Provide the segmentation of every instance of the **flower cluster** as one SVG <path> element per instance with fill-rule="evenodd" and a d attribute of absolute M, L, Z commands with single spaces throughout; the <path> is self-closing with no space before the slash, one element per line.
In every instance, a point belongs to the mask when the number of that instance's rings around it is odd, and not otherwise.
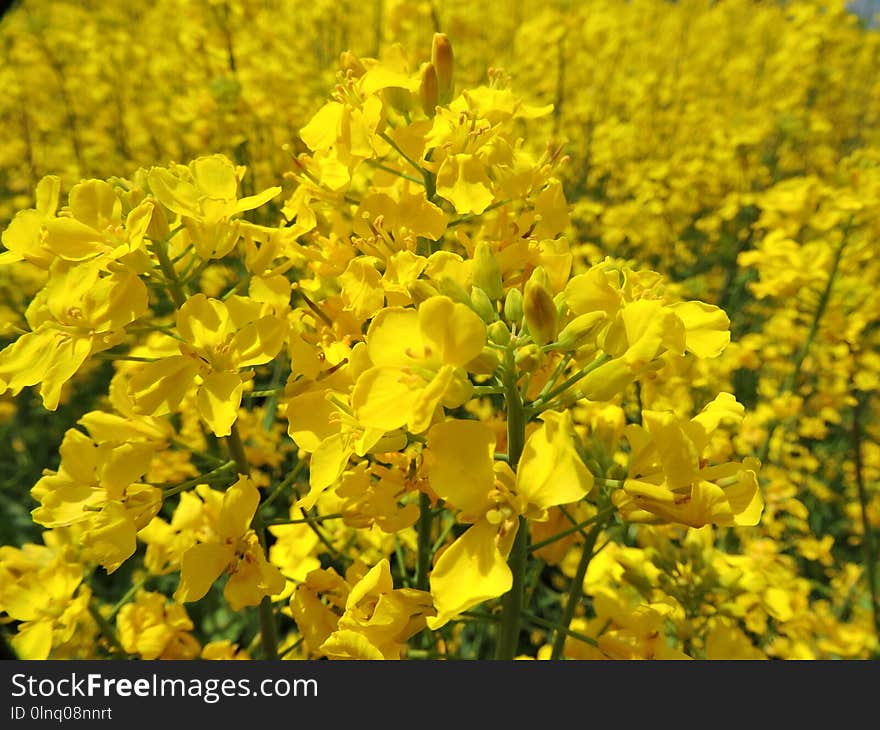
<path fill-rule="evenodd" d="M 14 536 L 0 550 L 0 614 L 19 657 L 261 658 L 865 658 L 879 649 L 880 605 L 874 534 L 880 525 L 878 426 L 872 408 L 880 382 L 880 266 L 872 248 L 880 233 L 880 139 L 876 138 L 878 38 L 839 7 L 803 0 L 783 6 L 732 2 L 522 3 L 519 21 L 459 2 L 433 11 L 406 1 L 345 14 L 328 2 L 285 21 L 288 9 L 237 0 L 199 4 L 164 1 L 141 13 L 113 1 L 93 19 L 67 3 L 23 4 L 0 27 L 10 51 L 8 103 L 54 92 L 60 105 L 19 104 L 0 124 L 13 126 L 0 262 L 0 415 L 12 453 L 27 453 L 28 425 L 38 412 L 58 431 L 50 456 L 20 472 L 9 516 L 29 513 L 42 538 Z M 180 47 L 200 64 L 148 53 L 144 38 L 127 44 L 138 27 L 160 39 L 181 14 Z M 76 69 L 67 61 L 95 45 L 110 45 L 110 62 Z M 27 65 L 49 69 L 54 91 L 22 83 Z M 348 31 L 377 27 L 373 47 L 349 46 Z M 74 36 L 60 27 L 78 18 L 84 31 Z M 50 132 L 71 144 L 40 146 Z"/>

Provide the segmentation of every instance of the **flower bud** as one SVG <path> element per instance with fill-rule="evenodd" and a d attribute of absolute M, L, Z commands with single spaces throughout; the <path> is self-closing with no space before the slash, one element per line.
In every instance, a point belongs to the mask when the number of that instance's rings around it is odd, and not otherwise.
<path fill-rule="evenodd" d="M 500 300 L 503 295 L 503 288 L 501 271 L 490 244 L 481 241 L 475 246 L 472 271 L 474 285 L 480 287 L 491 300 Z"/>
<path fill-rule="evenodd" d="M 626 363 L 619 359 L 613 359 L 604 363 L 588 374 L 577 386 L 578 390 L 588 399 L 594 401 L 605 401 L 610 400 L 625 390 L 634 379 L 633 371 Z"/>
<path fill-rule="evenodd" d="M 510 329 L 501 321 L 496 321 L 487 328 L 488 339 L 496 345 L 506 346 L 510 343 L 511 337 Z"/>
<path fill-rule="evenodd" d="M 169 236 L 170 230 L 167 217 L 164 206 L 155 201 L 147 229 L 147 236 L 152 240 L 158 242 L 163 241 Z"/>
<path fill-rule="evenodd" d="M 435 33 L 433 37 L 431 61 L 436 73 L 440 103 L 445 104 L 451 101 L 454 89 L 453 75 L 454 71 L 454 58 L 451 43 L 446 35 L 442 33 Z"/>
<path fill-rule="evenodd" d="M 498 318 L 495 308 L 492 302 L 483 290 L 477 286 L 473 286 L 470 295 L 472 309 L 477 313 L 486 324 L 490 324 Z"/>
<path fill-rule="evenodd" d="M 552 287 L 550 277 L 546 270 L 543 266 L 538 266 L 533 271 L 529 279 L 538 283 L 550 293 L 552 292 Z"/>
<path fill-rule="evenodd" d="M 466 368 L 468 372 L 479 375 L 491 375 L 495 373 L 500 364 L 500 359 L 497 352 L 488 347 L 484 347 L 481 353 L 474 359 L 467 363 Z"/>
<path fill-rule="evenodd" d="M 439 294 L 438 290 L 426 280 L 420 279 L 409 285 L 408 290 L 414 304 L 418 305 L 430 298 Z"/>
<path fill-rule="evenodd" d="M 470 306 L 471 302 L 470 297 L 466 291 L 456 280 L 449 276 L 442 276 L 437 283 L 440 293 L 448 297 L 454 301 Z"/>
<path fill-rule="evenodd" d="M 523 299 L 522 292 L 518 289 L 514 288 L 509 290 L 505 299 L 504 308 L 505 319 L 511 324 L 518 324 L 522 321 L 523 315 Z"/>
<path fill-rule="evenodd" d="M 540 349 L 536 344 L 531 344 L 517 350 L 515 358 L 516 365 L 519 370 L 525 372 L 534 372 L 540 365 L 542 358 L 542 354 Z"/>
<path fill-rule="evenodd" d="M 526 284 L 523 299 L 523 313 L 530 333 L 535 343 L 542 346 L 552 341 L 555 337 L 557 326 L 557 309 L 548 286 L 541 281 L 541 276 L 536 274 L 544 269 L 538 267 Z"/>
<path fill-rule="evenodd" d="M 437 106 L 439 102 L 438 81 L 437 75 L 433 64 L 427 63 L 422 66 L 421 73 L 421 78 L 419 90 L 420 99 L 423 111 L 429 117 L 433 117 Z"/>
<path fill-rule="evenodd" d="M 387 103 L 397 111 L 403 114 L 408 114 L 413 110 L 416 102 L 414 94 L 407 89 L 394 87 L 388 87 L 382 92 Z"/>
<path fill-rule="evenodd" d="M 557 337 L 557 341 L 560 350 L 575 350 L 587 343 L 590 337 L 596 333 L 605 317 L 605 313 L 596 311 L 577 316 L 563 328 Z"/>

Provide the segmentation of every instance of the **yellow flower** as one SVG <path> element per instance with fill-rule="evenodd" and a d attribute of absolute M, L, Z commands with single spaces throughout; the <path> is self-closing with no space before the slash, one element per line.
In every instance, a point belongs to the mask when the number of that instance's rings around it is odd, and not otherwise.
<path fill-rule="evenodd" d="M 29 306 L 26 315 L 31 331 L 24 334 L 0 353 L 0 394 L 8 389 L 16 396 L 24 387 L 39 384 L 44 406 L 53 411 L 57 408 L 62 388 L 94 353 L 109 349 L 124 340 L 124 327 L 148 312 L 148 296 L 146 286 L 133 274 L 126 271 L 103 276 L 96 265 L 71 266 L 61 263 L 52 266 L 48 283 Z"/>
<path fill-rule="evenodd" d="M 355 384 L 351 400 L 355 418 L 364 426 L 388 432 L 406 426 L 413 434 L 427 430 L 439 406 L 454 407 L 465 402 L 473 391 L 465 367 L 480 354 L 486 342 L 486 328 L 483 322 L 469 307 L 442 295 L 426 299 L 417 309 L 387 308 L 378 313 L 371 323 L 366 336 L 367 350 L 373 366 L 360 375 Z"/>
<path fill-rule="evenodd" d="M 225 302 L 198 294 L 186 300 L 177 313 L 177 329 L 183 341 L 179 347 L 181 355 L 173 356 L 145 365 L 130 379 L 130 394 L 140 414 L 162 415 L 176 411 L 190 386 L 198 378 L 196 400 L 199 413 L 217 436 L 228 436 L 237 417 L 246 376 L 239 370 L 268 362 L 274 358 L 283 346 L 287 331 L 286 321 L 273 315 L 262 316 L 262 303 L 243 297 L 233 297 Z"/>
<path fill-rule="evenodd" d="M 667 521 L 698 527 L 708 524 L 725 525 L 755 525 L 760 518 L 763 502 L 757 479 L 758 461 L 749 457 L 742 463 L 732 462 L 711 466 L 706 463 L 703 456 L 712 434 L 723 420 L 742 421 L 744 409 L 731 394 L 721 393 L 696 416 L 689 421 L 681 421 L 673 413 L 647 410 L 643 412 L 644 427 L 632 423 L 625 431 L 631 447 L 629 474 L 622 488 L 614 493 L 613 498 L 625 519 L 633 521 Z"/>
<path fill-rule="evenodd" d="M 429 578 L 437 616 L 427 619 L 429 628 L 437 629 L 468 608 L 501 595 L 511 588 L 512 575 L 506 561 L 518 528 L 520 514 L 544 521 L 549 507 L 574 502 L 584 497 L 593 486 L 593 478 L 575 451 L 570 414 L 547 411 L 542 415 L 543 423 L 528 437 L 515 476 L 506 462 L 494 461 L 495 432 L 488 425 L 475 421 L 448 421 L 436 424 L 428 433 L 428 475 L 431 489 L 450 506 L 461 510 L 459 520 L 473 524 L 440 555 Z"/>
<path fill-rule="evenodd" d="M 116 620 L 116 624 L 119 641 L 125 651 L 146 660 L 191 660 L 199 656 L 201 646 L 192 634 L 194 626 L 184 607 L 178 604 L 169 604 L 165 596 L 159 593 L 138 590 L 134 602 L 125 604 L 119 611 Z"/>
<path fill-rule="evenodd" d="M 222 258 L 234 248 L 240 236 L 239 228 L 233 218 L 239 214 L 262 206 L 281 192 L 281 187 L 272 187 L 252 196 L 238 198 L 238 186 L 245 169 L 236 166 L 222 155 L 198 157 L 187 166 L 177 165 L 171 168 L 152 168 L 147 175 L 147 181 L 151 192 L 160 203 L 180 217 L 200 257 L 204 259 Z"/>
<path fill-rule="evenodd" d="M 44 223 L 44 246 L 62 260 L 76 262 L 94 260 L 97 265 L 106 266 L 109 262 L 119 260 L 125 263 L 126 257 L 141 251 L 153 211 L 153 201 L 145 201 L 136 206 L 123 219 L 122 202 L 111 185 L 101 180 L 92 179 L 81 182 L 71 189 L 68 200 L 68 206 L 62 210 L 62 215 L 47 219 Z"/>
<path fill-rule="evenodd" d="M 55 258 L 53 251 L 47 247 L 43 235 L 43 224 L 54 217 L 58 206 L 61 184 L 60 177 L 52 175 L 43 177 L 37 185 L 35 193 L 36 208 L 18 212 L 2 235 L 2 243 L 8 250 L 0 254 L 0 265 L 22 261 L 26 261 L 42 269 L 48 269 Z"/>
<path fill-rule="evenodd" d="M 259 492 L 248 477 L 242 477 L 224 493 L 221 507 L 209 535 L 200 537 L 200 542 L 187 550 L 182 556 L 180 582 L 174 596 L 175 600 L 182 603 L 196 601 L 204 597 L 215 581 L 224 573 L 230 575 L 223 593 L 233 610 L 259 604 L 263 597 L 281 593 L 285 586 L 285 579 L 279 570 L 268 562 L 255 532 L 249 528 L 260 501 Z"/>
<path fill-rule="evenodd" d="M 251 658 L 247 650 L 240 649 L 238 645 L 228 640 L 219 640 L 209 642 L 203 647 L 199 658 L 203 660 L 248 660 Z"/>
<path fill-rule="evenodd" d="M 384 558 L 352 586 L 346 600 L 344 612 L 338 621 L 336 628 L 320 646 L 320 650 L 331 659 L 399 659 L 408 639 L 425 626 L 425 617 L 433 613 L 430 594 L 423 591 L 408 588 L 394 589 L 389 562 Z"/>
<path fill-rule="evenodd" d="M 41 504 L 31 514 L 36 523 L 52 528 L 79 524 L 83 526 L 82 543 L 85 555 L 94 559 L 111 573 L 135 552 L 137 531 L 147 525 L 162 506 L 161 490 L 138 481 L 148 470 L 157 446 L 149 442 L 131 443 L 110 441 L 97 443 L 77 429 L 69 429 L 60 447 L 61 463 L 57 472 L 47 471 L 31 490 L 31 496 Z"/>
<path fill-rule="evenodd" d="M 55 648 L 73 639 L 77 631 L 86 633 L 85 624 L 92 624 L 87 605 L 92 595 L 87 586 L 82 586 L 83 566 L 66 559 L 63 554 L 48 546 L 27 544 L 21 549 L 6 546 L 0 547 L 0 612 L 21 623 L 11 643 L 20 659 L 46 660 Z"/>

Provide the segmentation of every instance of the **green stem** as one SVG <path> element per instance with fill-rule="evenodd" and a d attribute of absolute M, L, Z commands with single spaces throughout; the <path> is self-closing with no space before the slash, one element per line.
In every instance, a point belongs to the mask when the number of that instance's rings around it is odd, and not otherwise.
<path fill-rule="evenodd" d="M 541 628 L 562 633 L 566 635 L 588 644 L 594 647 L 598 647 L 598 641 L 591 637 L 554 623 L 528 612 L 524 612 L 524 617 L 529 623 Z"/>
<path fill-rule="evenodd" d="M 259 607 L 260 627 L 261 643 L 265 659 L 272 660 L 276 660 L 279 658 L 277 649 L 278 641 L 277 632 L 271 599 L 267 594 L 262 599 Z"/>
<path fill-rule="evenodd" d="M 612 508 L 599 513 L 584 521 L 574 524 L 570 527 L 554 535 L 539 542 L 533 544 L 529 547 L 530 552 L 535 552 L 576 532 L 580 532 L 583 528 L 601 520 L 605 520 L 615 512 Z"/>
<path fill-rule="evenodd" d="M 868 498 L 864 477 L 862 453 L 862 438 L 861 417 L 868 396 L 854 392 L 856 403 L 853 413 L 852 434 L 855 474 L 858 493 L 863 531 L 863 547 L 865 555 L 865 572 L 871 597 L 873 622 L 876 636 L 880 641 L 880 598 L 877 577 L 877 556 L 873 531 L 868 514 Z"/>
<path fill-rule="evenodd" d="M 434 555 L 443 545 L 456 524 L 455 520 L 450 518 L 444 528 L 443 528 L 432 546 L 431 551 Z"/>
<path fill-rule="evenodd" d="M 509 660 L 515 657 L 518 647 L 524 595 L 525 575 L 528 553 L 528 524 L 524 516 L 519 516 L 517 531 L 508 561 L 513 580 L 511 589 L 503 598 L 501 620 L 495 652 L 495 659 Z M 508 461 L 512 469 L 516 469 L 525 444 L 525 430 L 527 419 L 521 392 L 518 388 L 513 348 L 509 347 L 505 355 L 504 381 L 507 412 L 507 444 Z"/>
<path fill-rule="evenodd" d="M 820 323 L 829 302 L 833 285 L 847 240 L 847 233 L 845 230 L 843 238 L 836 252 L 826 284 L 821 296 L 807 336 L 796 357 L 793 370 L 785 380 L 780 390 L 780 395 L 793 392 L 797 385 L 802 366 L 808 354 L 819 328 Z M 767 436 L 757 457 L 761 462 L 765 462 L 769 454 L 770 444 L 777 428 L 782 424 L 781 420 L 775 420 L 769 427 Z"/>
<path fill-rule="evenodd" d="M 431 535 L 433 518 L 431 507 L 430 497 L 422 491 L 419 496 L 420 514 L 417 525 L 417 544 L 418 548 L 415 581 L 415 588 L 424 591 L 430 591 L 429 576 L 431 564 L 431 550 L 432 544 Z"/>
<path fill-rule="evenodd" d="M 113 627 L 101 613 L 98 607 L 94 603 L 89 602 L 88 607 L 88 611 L 98 626 L 102 634 L 108 641 L 114 649 L 124 657 L 128 656 L 128 654 L 120 642 Z"/>
<path fill-rule="evenodd" d="M 140 590 L 144 587 L 148 579 L 149 578 L 145 578 L 132 585 L 113 607 L 107 619 L 108 621 L 112 621 L 123 606 L 127 604 L 136 594 Z"/>
<path fill-rule="evenodd" d="M 278 639 L 275 618 L 270 597 L 266 595 L 262 599 L 259 606 L 260 638 L 265 660 L 278 660 Z M 230 434 L 225 440 L 228 451 L 240 474 L 249 476 L 251 472 L 237 423 L 233 423 Z M 265 526 L 260 518 L 258 510 L 255 514 L 251 525 L 256 531 L 265 554 L 268 559 L 268 545 L 266 539 Z"/>
<path fill-rule="evenodd" d="M 260 506 L 260 511 L 263 512 L 274 502 L 287 487 L 294 483 L 296 479 L 305 467 L 305 461 L 299 461 L 283 480 L 278 483 L 273 490 Z"/>
<path fill-rule="evenodd" d="M 186 296 L 173 265 L 168 256 L 167 249 L 167 242 L 160 242 L 151 248 L 156 255 L 163 273 L 168 285 L 169 293 L 175 305 L 178 309 L 186 302 Z"/>
<path fill-rule="evenodd" d="M 532 404 L 531 413 L 535 415 L 548 409 L 551 401 L 558 396 L 564 393 L 571 387 L 611 358 L 603 352 L 599 357 L 555 388 L 548 393 L 538 397 Z"/>
<path fill-rule="evenodd" d="M 435 174 L 421 166 L 420 164 L 407 155 L 405 151 L 385 132 L 381 132 L 380 137 L 388 143 L 412 168 L 420 173 L 425 190 L 426 199 L 431 202 L 436 194 L 436 178 Z"/>
<path fill-rule="evenodd" d="M 394 169 L 375 160 L 368 160 L 365 161 L 371 166 L 389 173 L 404 179 L 418 184 L 422 184 L 423 180 Z"/>
<path fill-rule="evenodd" d="M 229 470 L 237 464 L 233 461 L 228 461 L 211 471 L 194 478 L 165 489 L 163 490 L 162 495 L 163 499 L 169 498 L 194 487 L 200 484 L 205 483 Z"/>
<path fill-rule="evenodd" d="M 301 637 L 283 651 L 278 657 L 280 659 L 286 656 L 301 646 L 305 639 L 305 637 Z"/>
<path fill-rule="evenodd" d="M 551 659 L 556 660 L 562 657 L 566 635 L 577 606 L 580 602 L 582 596 L 583 584 L 587 569 L 593 556 L 594 547 L 599 534 L 604 526 L 604 521 L 600 521 L 594 525 L 584 544 L 580 560 L 570 587 L 562 617 L 557 629 L 552 649 Z"/>
<path fill-rule="evenodd" d="M 341 513 L 332 513 L 313 517 L 298 519 L 284 519 L 270 520 L 263 523 L 266 526 L 277 526 L 292 525 L 314 523 L 319 523 L 327 520 L 343 518 L 345 516 Z"/>
<path fill-rule="evenodd" d="M 505 391 L 503 387 L 495 386 L 474 386 L 473 391 L 474 396 L 492 395 L 496 395 L 504 393 Z"/>
<path fill-rule="evenodd" d="M 230 457 L 234 462 L 240 474 L 247 476 L 251 473 L 237 423 L 233 423 L 231 429 L 230 435 L 225 438 L 227 447 Z"/>

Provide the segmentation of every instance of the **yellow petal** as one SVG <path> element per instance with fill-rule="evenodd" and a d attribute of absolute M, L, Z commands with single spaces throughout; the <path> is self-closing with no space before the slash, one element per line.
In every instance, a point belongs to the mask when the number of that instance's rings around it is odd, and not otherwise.
<path fill-rule="evenodd" d="M 232 424 L 236 421 L 241 401 L 243 384 L 241 378 L 237 373 L 221 372 L 215 372 L 204 377 L 204 381 L 197 391 L 197 403 L 200 414 L 216 436 L 230 436 Z"/>
<path fill-rule="evenodd" d="M 183 339 L 195 347 L 201 349 L 208 349 L 225 342 L 226 338 L 234 329 L 226 304 L 220 300 L 209 298 L 202 293 L 198 293 L 187 300 L 178 311 L 176 317 L 178 331 Z"/>
<path fill-rule="evenodd" d="M 300 137 L 312 151 L 327 149 L 336 145 L 345 107 L 340 102 L 327 102 L 300 131 Z"/>
<path fill-rule="evenodd" d="M 236 204 L 234 210 L 236 212 L 242 212 L 252 210 L 260 207 L 274 198 L 282 192 L 282 188 L 278 186 L 274 186 L 254 195 L 244 197 L 239 199 Z"/>
<path fill-rule="evenodd" d="M 391 307 L 382 310 L 374 317 L 366 334 L 367 352 L 372 363 L 377 366 L 393 366 L 404 367 L 414 364 L 423 352 L 422 332 L 420 328 L 419 314 L 416 310 L 397 307 Z"/>
<path fill-rule="evenodd" d="M 363 600 L 369 597 L 389 593 L 393 590 L 393 582 L 389 563 L 387 559 L 382 559 L 361 578 L 352 588 L 346 601 L 345 609 L 349 610 L 355 607 Z"/>
<path fill-rule="evenodd" d="M 288 330 L 287 322 L 280 318 L 272 316 L 266 316 L 246 325 L 235 334 L 230 344 L 230 356 L 235 366 L 239 368 L 246 368 L 268 362 L 276 356 L 286 341 Z"/>
<path fill-rule="evenodd" d="M 309 453 L 314 452 L 324 440 L 339 432 L 339 424 L 331 421 L 331 417 L 338 414 L 338 410 L 328 399 L 329 390 L 315 390 L 294 397 L 289 400 L 286 412 L 289 423 L 288 433 L 298 447 Z"/>
<path fill-rule="evenodd" d="M 48 410 L 55 410 L 59 402 L 62 388 L 74 375 L 86 360 L 92 349 L 91 338 L 85 337 L 59 337 L 56 341 L 56 348 L 49 361 L 48 367 L 43 376 L 40 391 L 44 407 Z"/>
<path fill-rule="evenodd" d="M 459 367 L 464 366 L 479 355 L 486 343 L 486 326 L 477 314 L 469 307 L 443 295 L 426 299 L 418 308 L 419 325 L 425 345 L 430 351 L 430 357 L 438 358 L 442 363 Z"/>
<path fill-rule="evenodd" d="M 126 443 L 115 447 L 106 455 L 98 470 L 98 478 L 102 486 L 112 492 L 120 492 L 137 480 L 147 472 L 156 449 L 154 445 L 147 443 Z"/>
<path fill-rule="evenodd" d="M 223 201 L 231 201 L 236 199 L 238 184 L 235 167 L 229 159 L 221 154 L 200 157 L 190 163 L 189 168 L 195 183 L 200 192 L 207 197 Z"/>
<path fill-rule="evenodd" d="M 71 188 L 68 199 L 70 211 L 74 218 L 92 229 L 102 231 L 112 225 L 117 224 L 121 221 L 121 215 L 122 205 L 112 186 L 102 180 L 92 179 L 78 183 Z"/>
<path fill-rule="evenodd" d="M 196 601 L 205 596 L 211 587 L 224 571 L 234 556 L 231 550 L 218 544 L 204 543 L 190 547 L 182 556 L 179 585 L 174 594 L 174 600 L 181 603 Z"/>
<path fill-rule="evenodd" d="M 264 596 L 269 596 L 281 593 L 284 589 L 286 582 L 279 569 L 266 561 L 263 551 L 254 535 L 249 545 L 244 559 L 238 561 L 230 577 L 224 590 L 224 596 L 229 603 L 232 610 L 237 611 L 247 606 L 258 605 Z"/>
<path fill-rule="evenodd" d="M 491 183 L 483 163 L 473 155 L 463 154 L 449 155 L 439 169 L 437 176 L 437 194 L 452 203 L 459 214 L 473 213 L 482 214 L 494 199 L 491 189 Z"/>
<path fill-rule="evenodd" d="M 565 288 L 565 299 L 573 314 L 580 315 L 601 312 L 610 318 L 614 317 L 622 304 L 622 297 L 619 290 L 611 286 L 608 276 L 602 268 L 594 267 L 587 272 L 573 277 L 567 284 Z"/>
<path fill-rule="evenodd" d="M 165 415 L 176 411 L 192 382 L 198 368 L 191 358 L 180 355 L 170 357 L 142 366 L 129 380 L 129 394 L 138 413 L 156 416 Z"/>
<path fill-rule="evenodd" d="M 147 175 L 148 184 L 153 195 L 160 203 L 173 212 L 180 215 L 194 218 L 199 216 L 201 212 L 199 204 L 199 193 L 193 184 L 173 174 L 170 170 L 153 167 Z"/>
<path fill-rule="evenodd" d="M 530 435 L 526 443 L 517 469 L 516 490 L 527 497 L 529 503 L 543 510 L 553 506 L 574 502 L 585 496 L 593 486 L 593 475 L 586 467 L 577 452 L 573 441 L 574 435 L 570 414 L 549 411 L 542 414 L 543 424 Z"/>
<path fill-rule="evenodd" d="M 392 431 L 406 425 L 411 419 L 420 395 L 424 387 L 424 381 L 417 376 L 408 375 L 393 367 L 374 367 L 361 374 L 354 387 L 351 400 L 356 419 L 364 426 L 385 431 Z"/>
<path fill-rule="evenodd" d="M 494 485 L 493 457 L 496 439 L 493 429 L 479 421 L 451 420 L 434 425 L 427 434 L 429 466 L 428 477 L 432 489 L 452 506 L 468 514 L 477 514 L 490 505 L 489 494 Z"/>
<path fill-rule="evenodd" d="M 228 488 L 224 494 L 218 522 L 218 533 L 222 539 L 238 540 L 247 533 L 260 501 L 260 492 L 249 477 L 241 477 L 237 482 Z"/>
<path fill-rule="evenodd" d="M 100 564 L 110 573 L 114 572 L 121 564 L 136 551 L 136 527 L 121 502 L 107 502 L 100 511 L 90 520 L 88 528 L 82 534 L 82 544 L 86 555 Z"/>
<path fill-rule="evenodd" d="M 431 592 L 437 612 L 437 616 L 427 618 L 428 627 L 435 630 L 445 625 L 448 621 L 481 602 L 500 596 L 507 592 L 512 587 L 512 575 L 505 558 L 496 544 L 497 528 L 484 520 L 473 525 L 444 552 L 437 561 L 430 576 Z"/>
<path fill-rule="evenodd" d="M 297 502 L 297 506 L 307 510 L 312 508 L 320 495 L 340 478 L 350 458 L 354 451 L 349 434 L 338 433 L 324 440 L 312 454 L 309 463 L 309 477 L 310 489 L 309 493 Z"/>
<path fill-rule="evenodd" d="M 382 277 L 375 267 L 370 261 L 360 257 L 351 260 L 345 272 L 338 277 L 342 289 L 341 296 L 346 309 L 352 312 L 359 321 L 364 321 L 378 312 L 383 306 L 385 302 L 385 295 L 382 286 Z"/>
<path fill-rule="evenodd" d="M 24 259 L 43 269 L 49 268 L 55 256 L 43 243 L 43 217 L 36 211 L 31 209 L 18 212 L 0 237 L 0 241 L 8 250 L 0 255 L 0 263 L 8 264 Z"/>
<path fill-rule="evenodd" d="M 44 660 L 48 658 L 52 648 L 53 628 L 51 621 L 44 620 L 24 624 L 20 626 L 16 635 L 11 638 L 10 642 L 20 660 Z"/>
<path fill-rule="evenodd" d="M 362 633 L 350 630 L 334 631 L 319 648 L 329 659 L 354 660 L 381 660 L 385 658 L 379 649 L 374 646 Z"/>
<path fill-rule="evenodd" d="M 723 310 L 716 306 L 697 301 L 691 301 L 675 304 L 671 308 L 684 324 L 685 330 L 685 348 L 700 358 L 718 357 L 730 341 L 729 318 Z"/>
<path fill-rule="evenodd" d="M 45 246 L 57 256 L 68 261 L 83 261 L 94 257 L 106 251 L 107 245 L 102 234 L 93 228 L 74 218 L 63 217 L 49 220 L 44 225 L 46 234 L 45 241 Z"/>

